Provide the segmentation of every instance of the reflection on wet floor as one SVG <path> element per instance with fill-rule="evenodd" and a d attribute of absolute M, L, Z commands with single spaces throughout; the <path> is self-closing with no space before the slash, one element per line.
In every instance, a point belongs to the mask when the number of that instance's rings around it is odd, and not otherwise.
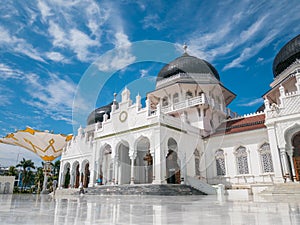
<path fill-rule="evenodd" d="M 0 195 L 0 218 L 1 224 L 265 224 L 300 224 L 300 196 L 276 196 L 252 197 L 248 200 L 242 199 L 236 199 L 232 200 L 215 196 L 106 196 L 66 196 L 54 197 L 47 195 Z"/>

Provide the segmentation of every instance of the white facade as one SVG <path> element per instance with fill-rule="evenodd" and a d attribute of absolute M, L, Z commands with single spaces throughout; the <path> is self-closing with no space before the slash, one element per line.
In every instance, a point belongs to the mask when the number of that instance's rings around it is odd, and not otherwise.
<path fill-rule="evenodd" d="M 141 97 L 137 95 L 134 104 L 130 97 L 130 92 L 126 87 L 122 93 L 122 100 L 118 104 L 115 99 L 111 108 L 110 118 L 105 114 L 102 121 L 83 128 L 79 128 L 78 133 L 67 145 L 62 155 L 61 162 L 61 172 L 59 182 L 60 187 L 77 188 L 82 181 L 84 186 L 105 185 L 139 184 L 150 183 L 156 184 L 173 183 L 184 183 L 188 177 L 193 177 L 212 185 L 221 183 L 230 188 L 248 188 L 254 185 L 268 185 L 288 181 L 299 182 L 298 164 L 296 151 L 300 133 L 300 62 L 296 61 L 281 74 L 271 85 L 271 90 L 265 94 L 265 108 L 264 112 L 238 117 L 225 107 L 234 99 L 235 95 L 223 86 L 218 79 L 211 74 L 178 73 L 157 82 L 156 90 L 147 95 L 146 106 L 142 108 Z"/>

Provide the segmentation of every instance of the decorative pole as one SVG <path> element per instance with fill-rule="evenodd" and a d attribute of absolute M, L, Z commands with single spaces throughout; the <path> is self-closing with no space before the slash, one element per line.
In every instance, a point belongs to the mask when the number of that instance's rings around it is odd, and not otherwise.
<path fill-rule="evenodd" d="M 47 189 L 47 185 L 48 175 L 51 171 L 51 163 L 50 161 L 46 161 L 44 164 L 43 173 L 44 171 L 44 177 L 43 188 L 41 194 L 49 194 L 49 191 Z"/>

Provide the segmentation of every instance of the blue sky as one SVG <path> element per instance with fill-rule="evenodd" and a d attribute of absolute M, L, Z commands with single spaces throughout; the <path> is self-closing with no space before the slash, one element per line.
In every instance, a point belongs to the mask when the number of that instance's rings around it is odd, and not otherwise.
<path fill-rule="evenodd" d="M 21 1 L 2 0 L 0 7 L 0 128 L 0 137 L 17 129 L 24 129 L 27 125 L 40 130 L 52 130 L 56 133 L 73 133 L 73 125 L 78 125 L 72 119 L 73 101 L 77 86 L 85 72 L 94 61 L 109 50 L 120 49 L 142 40 L 159 40 L 173 43 L 180 46 L 186 41 L 189 54 L 205 59 L 214 65 L 219 73 L 223 84 L 237 94 L 237 98 L 231 103 L 230 108 L 240 114 L 254 112 L 262 103 L 261 97 L 269 88 L 269 84 L 273 80 L 272 63 L 276 54 L 287 41 L 300 33 L 300 5 L 298 0 L 240 1 L 231 0 L 216 1 L 212 0 L 196 1 L 136 1 L 126 0 L 120 1 L 68 0 L 43 0 Z M 113 65 L 119 70 L 103 87 L 97 99 L 97 106 L 109 103 L 112 99 L 113 92 L 119 93 L 125 85 L 133 79 L 156 76 L 163 64 L 150 62 L 139 63 L 123 68 L 124 62 L 130 62 L 131 57 L 121 50 Z M 21 149 L 0 145 L 0 165 L 6 165 L 16 161 Z M 18 152 L 11 155 L 12 160 L 7 159 L 7 152 Z M 154 79 L 149 79 L 150 87 L 154 87 Z M 21 153 L 20 157 L 27 156 L 27 153 Z"/>

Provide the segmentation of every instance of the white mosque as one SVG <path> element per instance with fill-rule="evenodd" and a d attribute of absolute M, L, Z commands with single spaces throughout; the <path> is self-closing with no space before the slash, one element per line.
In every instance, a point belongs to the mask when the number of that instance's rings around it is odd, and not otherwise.
<path fill-rule="evenodd" d="M 228 189 L 249 189 L 259 186 L 268 186 L 278 183 L 300 181 L 300 60 L 300 34 L 284 46 L 276 56 L 273 65 L 274 80 L 270 85 L 271 89 L 263 95 L 264 105 L 259 112 L 243 116 L 238 116 L 227 107 L 234 99 L 236 95 L 222 84 L 217 70 L 208 62 L 185 53 L 181 56 L 163 67 L 157 76 L 156 89 L 147 94 L 146 103 L 143 109 L 140 95 L 136 96 L 133 102 L 130 96 L 130 91 L 126 87 L 122 92 L 121 101 L 117 102 L 115 97 L 111 104 L 94 110 L 87 119 L 87 127 L 78 129 L 78 133 L 66 146 L 61 158 L 61 171 L 59 181 L 59 188 L 78 188 L 81 181 L 84 187 L 92 187 L 100 185 L 171 184 L 186 184 L 199 187 L 222 184 Z"/>

